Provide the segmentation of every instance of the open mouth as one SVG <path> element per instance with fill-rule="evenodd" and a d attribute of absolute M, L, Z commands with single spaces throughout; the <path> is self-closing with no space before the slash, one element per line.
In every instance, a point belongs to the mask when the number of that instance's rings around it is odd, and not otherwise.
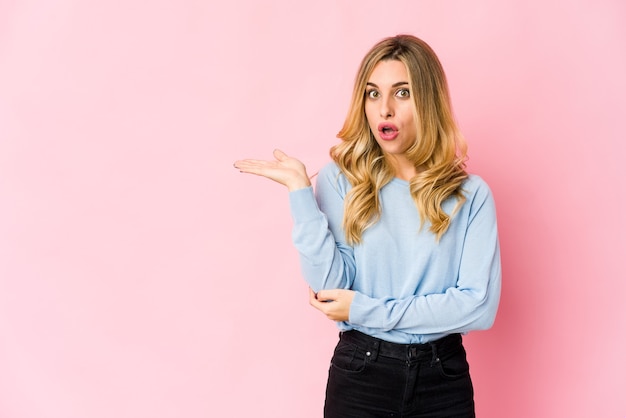
<path fill-rule="evenodd" d="M 398 134 L 398 129 L 395 125 L 388 123 L 383 123 L 378 126 L 379 135 L 380 134 L 381 139 L 388 141 L 392 140 L 396 138 Z"/>

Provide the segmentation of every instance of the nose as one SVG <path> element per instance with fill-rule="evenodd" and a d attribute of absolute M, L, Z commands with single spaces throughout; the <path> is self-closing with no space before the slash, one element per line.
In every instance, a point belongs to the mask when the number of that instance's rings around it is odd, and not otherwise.
<path fill-rule="evenodd" d="M 387 97 L 383 97 L 380 101 L 380 115 L 383 119 L 387 119 L 393 116 L 394 114 L 393 104 L 392 99 Z"/>

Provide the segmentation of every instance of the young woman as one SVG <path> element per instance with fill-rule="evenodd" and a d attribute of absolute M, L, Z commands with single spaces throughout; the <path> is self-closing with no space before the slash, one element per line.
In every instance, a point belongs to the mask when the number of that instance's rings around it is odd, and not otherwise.
<path fill-rule="evenodd" d="M 342 141 L 331 149 L 332 161 L 320 171 L 314 193 L 303 163 L 278 150 L 274 152 L 275 161 L 244 160 L 234 163 L 240 171 L 264 176 L 288 187 L 294 226 L 293 241 L 301 256 L 302 272 L 311 288 L 310 303 L 338 325 L 341 334 L 331 362 L 324 409 L 326 417 L 474 417 L 473 389 L 461 335 L 470 331 L 489 328 L 495 319 L 500 293 L 501 272 L 494 201 L 485 181 L 465 171 L 466 147 L 453 118 L 445 74 L 433 50 L 422 40 L 405 34 L 382 40 L 365 55 L 358 72 L 348 116 L 338 136 Z"/>

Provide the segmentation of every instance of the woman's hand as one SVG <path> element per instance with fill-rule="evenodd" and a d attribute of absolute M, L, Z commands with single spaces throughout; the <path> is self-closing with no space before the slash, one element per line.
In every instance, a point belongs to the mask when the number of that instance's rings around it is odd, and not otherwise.
<path fill-rule="evenodd" d="M 284 185 L 291 191 L 303 188 L 309 187 L 311 183 L 307 174 L 304 164 L 297 159 L 289 156 L 280 150 L 276 150 L 272 153 L 276 160 L 274 161 L 255 160 L 249 159 L 236 161 L 233 166 L 238 169 L 243 173 L 249 173 L 265 177 Z"/>
<path fill-rule="evenodd" d="M 313 307 L 325 314 L 328 318 L 334 321 L 349 321 L 349 316 L 350 308 L 355 292 L 351 290 L 342 289 L 322 290 L 316 294 L 312 289 L 309 289 L 310 303 Z"/>

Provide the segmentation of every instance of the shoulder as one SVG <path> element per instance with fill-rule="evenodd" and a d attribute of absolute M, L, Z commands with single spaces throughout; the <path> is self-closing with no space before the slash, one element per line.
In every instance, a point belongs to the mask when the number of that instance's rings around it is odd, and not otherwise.
<path fill-rule="evenodd" d="M 334 178 L 335 178 L 342 174 L 340 169 L 337 164 L 333 161 L 330 161 L 322 167 L 319 171 L 319 176 Z"/>
<path fill-rule="evenodd" d="M 319 171 L 316 183 L 316 187 L 319 188 L 330 187 L 344 194 L 349 190 L 350 186 L 349 182 L 337 164 L 333 160 L 321 168 Z"/>
<path fill-rule="evenodd" d="M 467 197 L 474 195 L 491 195 L 491 191 L 489 186 L 485 180 L 478 175 L 474 174 L 469 174 L 467 179 L 463 182 L 462 189 L 466 196 Z"/>
<path fill-rule="evenodd" d="M 475 213 L 480 210 L 487 207 L 493 210 L 495 205 L 491 189 L 485 180 L 476 174 L 470 174 L 463 184 L 462 187 L 462 191 L 466 198 L 466 202 L 470 213 Z"/>

